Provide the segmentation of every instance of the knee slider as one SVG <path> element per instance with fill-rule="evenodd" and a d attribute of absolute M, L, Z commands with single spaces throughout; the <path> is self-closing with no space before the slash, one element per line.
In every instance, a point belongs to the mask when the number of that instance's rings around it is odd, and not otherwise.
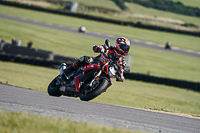
<path fill-rule="evenodd" d="M 87 65 L 93 62 L 93 58 L 92 58 L 88 56 L 84 56 L 80 57 L 76 62 L 77 67 L 78 66 L 82 66 Z"/>
<path fill-rule="evenodd" d="M 79 58 L 78 61 L 78 62 L 82 63 L 84 60 L 84 56 L 83 56 Z"/>

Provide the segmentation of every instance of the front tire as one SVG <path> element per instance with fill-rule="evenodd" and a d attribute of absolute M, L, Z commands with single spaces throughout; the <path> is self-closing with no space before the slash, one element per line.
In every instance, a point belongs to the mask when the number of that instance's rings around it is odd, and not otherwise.
<path fill-rule="evenodd" d="M 56 85 L 56 84 L 59 79 L 57 78 L 60 76 L 57 76 L 57 77 L 53 79 L 51 83 L 49 85 L 47 90 L 49 95 L 51 96 L 55 96 L 58 97 L 62 95 L 59 89 L 60 89 L 61 85 L 61 84 Z"/>
<path fill-rule="evenodd" d="M 84 94 L 84 93 L 87 88 L 88 87 L 84 87 L 81 91 L 79 95 L 80 99 L 83 101 L 88 101 L 93 99 L 99 95 L 106 90 L 109 84 L 109 81 L 107 79 L 103 78 L 102 80 L 101 78 L 101 81 L 97 88 L 94 89 L 94 90 L 87 94 Z"/>

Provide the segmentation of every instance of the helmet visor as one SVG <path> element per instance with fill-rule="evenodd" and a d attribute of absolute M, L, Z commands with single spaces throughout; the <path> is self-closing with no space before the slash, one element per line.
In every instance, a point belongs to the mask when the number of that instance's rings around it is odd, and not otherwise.
<path fill-rule="evenodd" d="M 124 53 L 128 53 L 130 48 L 130 46 L 125 44 L 121 44 L 120 47 L 123 51 Z"/>

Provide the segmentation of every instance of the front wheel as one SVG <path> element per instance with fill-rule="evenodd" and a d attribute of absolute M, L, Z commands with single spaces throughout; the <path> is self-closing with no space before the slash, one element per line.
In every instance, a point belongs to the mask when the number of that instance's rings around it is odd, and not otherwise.
<path fill-rule="evenodd" d="M 60 89 L 61 85 L 61 82 L 59 78 L 61 76 L 57 76 L 57 77 L 53 79 L 51 83 L 49 85 L 47 90 L 49 95 L 51 96 L 55 96 L 58 97 L 62 95 L 59 89 Z"/>
<path fill-rule="evenodd" d="M 93 99 L 99 95 L 106 90 L 109 85 L 109 81 L 107 79 L 103 78 L 100 80 L 100 81 L 98 86 L 93 89 L 94 88 L 89 88 L 86 86 L 82 89 L 79 95 L 80 99 L 84 101 L 88 101 Z"/>

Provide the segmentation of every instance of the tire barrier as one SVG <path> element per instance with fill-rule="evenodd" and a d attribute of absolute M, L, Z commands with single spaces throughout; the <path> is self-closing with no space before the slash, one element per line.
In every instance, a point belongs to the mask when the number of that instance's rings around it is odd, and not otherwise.
<path fill-rule="evenodd" d="M 29 48 L 24 46 L 19 46 L 5 42 L 1 43 L 0 41 L 0 47 L 1 47 L 0 51 L 2 51 L 8 54 L 16 55 L 19 54 L 25 56 L 29 56 L 34 58 L 38 57 L 39 58 L 45 59 L 47 60 L 52 58 L 53 56 L 54 58 L 54 53 L 50 51 L 33 48 Z"/>
<path fill-rule="evenodd" d="M 182 88 L 183 88 L 200 92 L 200 82 L 196 82 L 186 81 L 182 80 L 165 78 L 153 76 L 143 74 L 135 73 L 124 73 L 125 78 L 128 79 L 133 80 L 146 82 L 151 83 L 159 84 L 171 86 Z M 56 68 L 57 69 L 63 61 L 53 61 L 41 59 L 34 58 L 28 57 L 19 56 L 7 54 L 0 53 L 0 60 L 5 61 L 20 63 L 29 64 L 31 65 L 40 66 L 52 68 Z M 74 60 L 71 59 L 73 58 L 69 58 L 69 60 L 65 60 L 64 62 L 68 65 L 72 64 Z"/>
<path fill-rule="evenodd" d="M 74 58 L 61 55 L 55 54 L 51 51 L 43 50 L 42 49 L 30 48 L 23 46 L 16 46 L 16 45 L 5 42 L 0 42 L 0 52 L 8 54 L 8 55 L 19 55 L 23 57 L 27 57 L 26 56 L 34 59 L 37 58 L 38 58 L 37 62 L 38 62 L 42 63 L 41 62 L 39 59 L 45 60 L 62 61 L 67 61 L 65 60 L 72 62 L 74 62 Z M 18 58 L 15 60 L 22 60 L 19 56 L 17 56 Z M 22 59 L 24 60 L 28 60 L 26 59 Z"/>
<path fill-rule="evenodd" d="M 43 59 L 34 58 L 25 56 L 19 56 L 8 54 L 6 54 L 0 53 L 0 60 L 3 61 L 13 62 L 27 64 L 38 66 L 48 67 L 53 68 L 58 68 L 63 61 L 59 60 L 60 61 L 55 61 Z M 73 62 L 70 60 L 69 60 L 65 63 L 68 65 L 69 65 Z"/>
<path fill-rule="evenodd" d="M 137 23 L 125 21 L 116 20 L 100 17 L 93 16 L 91 15 L 87 15 L 79 13 L 69 12 L 64 11 L 64 8 L 62 11 L 58 10 L 49 9 L 32 5 L 28 5 L 20 3 L 8 1 L 2 0 L 0 0 L 0 4 L 6 5 L 9 6 L 13 6 L 27 9 L 40 11 L 45 12 L 57 14 L 70 16 L 75 17 L 86 19 L 98 21 L 110 23 L 121 25 L 136 27 L 145 29 L 161 31 L 177 33 L 182 34 L 184 34 L 196 36 L 200 36 L 200 32 L 186 31 L 174 29 L 168 28 L 166 27 L 156 26 L 144 24 L 142 22 L 138 21 Z"/>

